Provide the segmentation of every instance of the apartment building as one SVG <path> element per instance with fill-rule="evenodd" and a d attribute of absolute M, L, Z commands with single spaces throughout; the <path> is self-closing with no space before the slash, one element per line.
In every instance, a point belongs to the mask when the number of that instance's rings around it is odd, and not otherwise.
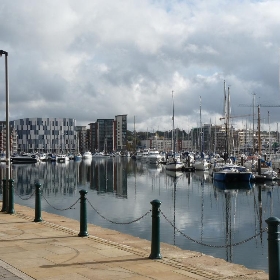
<path fill-rule="evenodd" d="M 76 127 L 76 120 L 71 118 L 25 118 L 16 120 L 10 122 L 12 127 L 15 131 L 17 135 L 17 148 L 18 152 L 53 152 L 57 153 L 64 152 L 75 152 L 77 149 L 77 133 L 75 129 Z"/>

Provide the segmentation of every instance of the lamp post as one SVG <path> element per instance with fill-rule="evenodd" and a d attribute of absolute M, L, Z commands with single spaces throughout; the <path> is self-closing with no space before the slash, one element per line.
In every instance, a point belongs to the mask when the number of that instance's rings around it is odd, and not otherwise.
<path fill-rule="evenodd" d="M 5 75 L 6 93 L 6 182 L 8 185 L 8 181 L 10 178 L 10 136 L 9 117 L 9 92 L 8 73 L 8 52 L 4 51 L 5 50 L 0 50 L 0 56 L 5 55 Z"/>

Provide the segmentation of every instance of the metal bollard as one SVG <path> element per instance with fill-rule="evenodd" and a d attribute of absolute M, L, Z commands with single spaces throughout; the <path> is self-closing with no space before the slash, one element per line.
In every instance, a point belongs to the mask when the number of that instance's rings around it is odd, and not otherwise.
<path fill-rule="evenodd" d="M 79 192 L 81 196 L 80 197 L 80 231 L 78 235 L 79 236 L 81 237 L 88 236 L 87 227 L 87 215 L 86 200 L 85 196 L 87 193 L 87 191 L 85 190 L 80 190 Z"/>
<path fill-rule="evenodd" d="M 3 182 L 2 187 L 3 185 L 2 190 L 2 207 L 1 212 L 6 212 L 7 210 L 7 192 L 6 179 L 3 179 L 2 182 Z"/>
<path fill-rule="evenodd" d="M 161 259 L 162 257 L 160 253 L 160 212 L 159 210 L 161 203 L 159 200 L 154 200 L 150 202 L 152 205 L 152 230 L 151 249 L 151 253 L 149 257 L 151 259 Z"/>
<path fill-rule="evenodd" d="M 280 279 L 280 263 L 279 252 L 280 254 L 279 245 L 279 236 L 278 225 L 280 224 L 280 220 L 276 217 L 271 217 L 266 220 L 266 222 L 268 225 L 268 256 L 269 276 L 269 280 L 276 280 Z"/>
<path fill-rule="evenodd" d="M 9 214 L 13 214 L 15 213 L 14 206 L 14 185 L 13 187 L 14 180 L 12 179 L 7 180 L 9 181 L 8 196 L 9 199 L 7 200 L 9 201 L 8 205 L 8 209 L 7 213 Z"/>
<path fill-rule="evenodd" d="M 41 216 L 41 185 L 40 183 L 36 183 L 35 186 L 35 217 L 34 222 L 39 222 L 43 221 L 42 217 Z"/>

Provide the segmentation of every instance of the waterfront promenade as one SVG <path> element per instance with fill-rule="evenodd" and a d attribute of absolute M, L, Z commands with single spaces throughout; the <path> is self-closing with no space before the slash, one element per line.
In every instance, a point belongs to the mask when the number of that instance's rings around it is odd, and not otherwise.
<path fill-rule="evenodd" d="M 190 279 L 202 280 L 211 279 L 268 279 L 268 274 L 262 271 L 248 269 L 243 266 L 229 263 L 221 259 L 214 258 L 200 253 L 181 249 L 171 245 L 161 243 L 162 260 L 152 260 L 148 258 L 151 251 L 151 242 L 115 231 L 88 224 L 89 237 L 78 237 L 80 226 L 79 222 L 62 216 L 42 212 L 43 222 L 34 223 L 34 209 L 19 205 L 15 205 L 15 214 L 0 213 L 0 279 L 12 280 L 25 279 L 55 280 L 118 279 L 127 279 L 131 280 L 142 279 L 167 279 L 171 280 Z"/>

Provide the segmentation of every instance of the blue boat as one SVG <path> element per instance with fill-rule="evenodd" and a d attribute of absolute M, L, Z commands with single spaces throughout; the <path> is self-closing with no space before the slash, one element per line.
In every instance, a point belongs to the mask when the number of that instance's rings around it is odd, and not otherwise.
<path fill-rule="evenodd" d="M 225 164 L 227 165 L 220 166 L 218 170 L 214 170 L 213 173 L 213 180 L 216 181 L 227 182 L 225 183 L 232 182 L 250 182 L 253 178 L 253 173 L 249 171 L 245 168 L 247 167 L 231 164 Z"/>

